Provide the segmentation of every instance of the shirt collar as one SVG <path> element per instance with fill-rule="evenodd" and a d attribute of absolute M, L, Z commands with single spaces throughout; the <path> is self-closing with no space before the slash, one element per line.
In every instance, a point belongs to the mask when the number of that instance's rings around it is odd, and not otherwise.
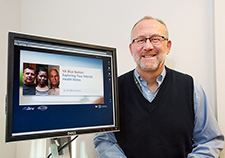
<path fill-rule="evenodd" d="M 166 70 L 164 65 L 164 68 L 162 72 L 157 78 L 156 80 L 158 84 L 158 86 L 160 86 L 164 79 L 166 75 Z M 134 71 L 134 75 L 138 81 L 140 83 L 144 81 L 145 83 L 146 81 L 138 74 L 137 70 L 137 66 Z"/>

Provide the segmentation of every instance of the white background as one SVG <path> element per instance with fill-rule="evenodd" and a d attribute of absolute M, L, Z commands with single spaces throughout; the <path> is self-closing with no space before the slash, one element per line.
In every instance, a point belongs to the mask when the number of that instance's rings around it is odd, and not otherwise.
<path fill-rule="evenodd" d="M 10 30 L 77 41 L 94 44 L 117 47 L 118 71 L 119 75 L 134 68 L 135 64 L 129 52 L 130 31 L 134 23 L 144 16 L 149 15 L 162 19 L 168 26 L 170 37 L 173 43 L 171 52 L 167 58 L 167 66 L 191 75 L 201 83 L 206 92 L 209 103 L 218 118 L 219 124 L 223 132 L 225 132 L 225 117 L 223 113 L 225 110 L 225 99 L 224 95 L 225 91 L 224 58 L 224 41 L 225 33 L 223 28 L 225 23 L 224 17 L 225 13 L 223 10 L 225 2 L 221 0 L 213 1 L 215 0 L 160 0 L 156 1 L 144 0 L 132 0 L 128 1 L 114 0 L 115 1 L 99 0 L 92 1 L 84 0 L 80 1 L 74 0 L 14 0 L 0 0 L 0 14 L 1 20 L 0 24 L 1 28 L 0 33 L 1 67 L 2 77 L 0 78 L 1 88 L 1 101 L 0 126 L 2 127 L 0 131 L 0 149 L 1 157 L 14 158 L 26 158 L 30 157 L 34 158 L 45 157 L 47 151 L 46 140 L 40 140 L 6 144 L 4 143 L 5 127 L 5 115 L 4 110 L 7 80 L 7 40 L 7 32 Z M 87 135 L 83 136 L 79 136 L 75 143 L 75 153 L 74 157 L 89 158 L 93 158 L 98 157 L 92 143 L 93 135 Z"/>

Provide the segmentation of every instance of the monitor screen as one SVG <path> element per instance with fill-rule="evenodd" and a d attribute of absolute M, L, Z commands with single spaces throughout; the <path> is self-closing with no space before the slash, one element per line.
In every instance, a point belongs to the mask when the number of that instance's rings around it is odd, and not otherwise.
<path fill-rule="evenodd" d="M 76 42 L 71 41 L 25 34 L 21 33 L 9 32 L 8 37 L 8 66 L 6 108 L 6 142 L 43 138 L 50 138 L 84 134 L 89 133 L 107 132 L 119 130 L 118 109 L 117 76 L 116 53 L 116 49 L 112 47 L 101 46 Z"/>

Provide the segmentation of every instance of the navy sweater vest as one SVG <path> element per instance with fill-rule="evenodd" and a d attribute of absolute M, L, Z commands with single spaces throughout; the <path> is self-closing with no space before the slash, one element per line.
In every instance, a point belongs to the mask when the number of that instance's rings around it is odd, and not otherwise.
<path fill-rule="evenodd" d="M 185 158 L 192 150 L 192 137 L 194 125 L 194 112 L 193 89 L 193 79 L 189 76 L 175 71 L 168 68 L 166 68 L 166 75 L 158 93 L 151 103 L 144 98 L 134 81 L 133 70 L 119 77 L 118 81 L 119 85 L 119 95 L 120 117 L 120 124 L 121 128 L 120 132 L 115 132 L 118 143 L 128 158 L 159 158 L 163 157 L 174 158 Z"/>

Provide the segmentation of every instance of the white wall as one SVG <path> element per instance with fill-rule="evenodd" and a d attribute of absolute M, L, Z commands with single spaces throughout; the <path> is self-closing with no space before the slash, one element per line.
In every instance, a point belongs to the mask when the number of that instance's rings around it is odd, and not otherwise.
<path fill-rule="evenodd" d="M 208 100 L 216 114 L 216 94 L 215 66 L 214 55 L 215 51 L 214 38 L 214 0 L 186 0 L 182 1 L 178 0 L 160 0 L 156 1 L 142 0 L 137 1 L 135 0 L 125 1 L 117 0 L 111 1 L 99 0 L 91 1 L 83 0 L 81 1 L 67 0 L 62 1 L 58 0 L 40 0 L 36 1 L 26 0 L 22 0 L 21 13 L 15 14 L 19 17 L 13 17 L 19 21 L 14 22 L 20 26 L 22 32 L 84 42 L 117 47 L 118 56 L 118 73 L 121 74 L 134 68 L 135 65 L 128 49 L 131 28 L 136 21 L 146 15 L 157 17 L 165 21 L 168 26 L 170 37 L 173 42 L 172 50 L 167 59 L 167 66 L 192 75 L 201 83 L 207 94 Z M 92 143 L 93 135 L 79 136 L 75 143 L 76 147 L 76 157 L 92 158 L 97 156 Z M 45 145 L 45 141 L 40 140 L 18 143 L 17 158 L 37 157 L 37 151 L 46 152 L 42 147 L 38 147 L 40 144 Z M 6 66 L 6 45 L 4 50 L 0 48 L 3 52 L 4 59 L 0 58 Z M 5 90 L 0 92 L 2 97 L 7 92 Z M 9 11 L 6 12 L 7 17 L 12 16 Z M 6 78 L 4 78 L 2 82 L 5 88 Z M 4 26 L 8 29 L 11 25 Z M 6 37 L 3 40 L 6 44 Z M 2 71 L 6 72 L 6 68 Z M 4 9 L 6 7 L 0 7 Z"/>
<path fill-rule="evenodd" d="M 134 23 L 145 15 L 151 15 L 163 19 L 168 26 L 171 39 L 174 43 L 173 44 L 172 51 L 168 57 L 167 65 L 178 70 L 191 74 L 203 85 L 209 98 L 209 101 L 214 109 L 215 96 L 214 93 L 214 59 L 214 55 L 213 12 L 213 0 L 188 0 L 182 1 L 176 0 L 164 1 L 166 0 L 150 1 L 144 0 L 124 2 L 119 0 L 111 1 L 100 0 L 90 1 L 85 0 L 81 1 L 73 1 L 68 0 L 63 3 L 58 0 L 52 0 L 46 1 L 42 0 L 36 1 L 22 0 L 22 31 L 29 33 L 72 40 L 104 45 L 113 46 L 117 48 L 118 54 L 118 58 L 119 74 L 123 73 L 135 67 L 135 64 L 129 52 L 128 47 L 130 36 L 130 30 Z"/>
<path fill-rule="evenodd" d="M 1 90 L 0 91 L 0 128 L 0 153 L 2 158 L 15 158 L 16 156 L 16 144 L 5 144 L 5 101 L 6 91 L 7 69 L 7 33 L 9 30 L 13 30 L 20 31 L 21 21 L 21 0 L 8 0 L 10 1 L 5 0 L 1 0 L 0 3 L 0 57 L 0 64 L 1 62 L 0 70 L 1 74 L 0 83 Z"/>
<path fill-rule="evenodd" d="M 221 129 L 224 134 L 225 134 L 225 114 L 224 116 L 225 108 L 225 101 L 224 97 L 225 93 L 225 75 L 224 71 L 225 65 L 225 51 L 224 47 L 225 43 L 224 36 L 225 38 L 225 31 L 224 29 L 225 21 L 224 17 L 225 13 L 224 11 L 225 1 L 220 0 L 216 0 L 218 1 L 215 1 L 215 38 L 216 62 L 216 78 L 217 76 L 216 84 L 217 89 L 216 93 L 217 95 L 216 100 L 217 98 L 218 117 L 218 121 Z M 225 158 L 225 150 L 224 148 L 222 155 L 223 158 Z"/>

